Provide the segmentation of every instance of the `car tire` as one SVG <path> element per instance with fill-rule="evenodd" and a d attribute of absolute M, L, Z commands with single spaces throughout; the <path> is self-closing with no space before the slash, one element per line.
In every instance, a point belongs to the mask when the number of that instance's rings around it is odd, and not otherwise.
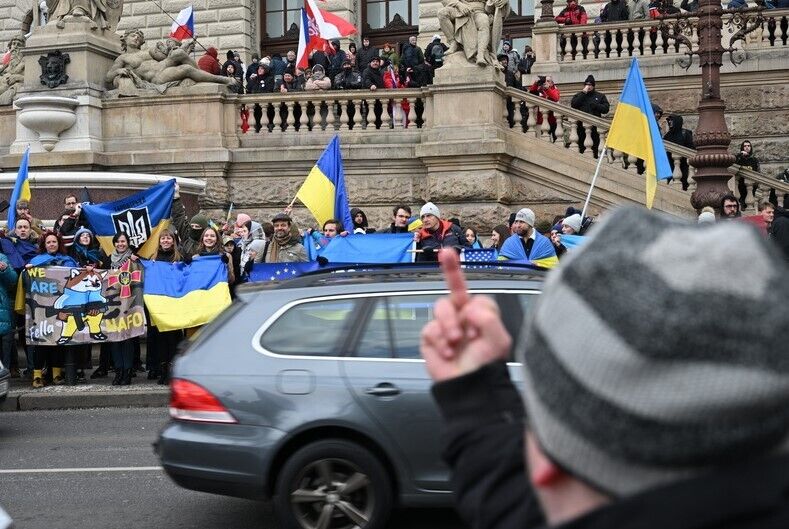
<path fill-rule="evenodd" d="M 285 462 L 276 479 L 274 501 L 274 509 L 283 526 L 292 529 L 349 529 L 357 527 L 361 529 L 382 529 L 387 524 L 393 501 L 393 490 L 389 476 L 379 459 L 359 444 L 338 439 L 314 442 L 299 449 Z"/>

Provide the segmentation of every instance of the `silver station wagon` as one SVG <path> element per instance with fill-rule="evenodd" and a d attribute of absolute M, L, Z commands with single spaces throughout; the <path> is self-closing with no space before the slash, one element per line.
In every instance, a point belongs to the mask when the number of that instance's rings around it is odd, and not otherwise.
<path fill-rule="evenodd" d="M 451 506 L 450 474 L 441 457 L 442 420 L 430 394 L 431 382 L 419 353 L 420 331 L 432 316 L 433 303 L 447 291 L 439 269 L 416 265 L 361 271 L 340 271 L 312 274 L 280 283 L 252 284 L 240 289 L 235 303 L 196 335 L 174 365 L 170 414 L 172 418 L 163 430 L 155 447 L 165 470 L 176 483 L 190 489 L 256 499 L 271 498 L 282 525 L 294 529 L 377 528 L 386 526 L 392 506 Z M 509 333 L 517 337 L 525 311 L 541 288 L 544 272 L 531 269 L 466 270 L 471 292 L 491 295 L 499 303 Z M 522 379 L 519 366 L 511 365 L 512 378 L 519 383 Z"/>

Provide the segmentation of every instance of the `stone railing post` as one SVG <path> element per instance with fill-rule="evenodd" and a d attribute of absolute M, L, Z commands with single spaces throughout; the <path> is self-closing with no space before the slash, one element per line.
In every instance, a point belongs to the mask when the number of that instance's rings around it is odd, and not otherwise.
<path fill-rule="evenodd" d="M 553 0 L 541 0 L 542 8 L 541 14 L 532 31 L 532 47 L 536 56 L 536 62 L 532 69 L 533 73 L 555 73 L 558 69 L 558 34 L 559 26 L 555 21 L 553 11 Z"/>

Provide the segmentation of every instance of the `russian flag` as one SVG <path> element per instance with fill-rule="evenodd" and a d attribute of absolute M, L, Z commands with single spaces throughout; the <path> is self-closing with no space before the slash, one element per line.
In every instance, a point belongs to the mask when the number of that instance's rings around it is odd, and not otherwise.
<path fill-rule="evenodd" d="M 170 37 L 180 41 L 189 38 L 193 38 L 195 33 L 194 28 L 194 19 L 193 6 L 190 5 L 180 11 L 171 27 Z"/>

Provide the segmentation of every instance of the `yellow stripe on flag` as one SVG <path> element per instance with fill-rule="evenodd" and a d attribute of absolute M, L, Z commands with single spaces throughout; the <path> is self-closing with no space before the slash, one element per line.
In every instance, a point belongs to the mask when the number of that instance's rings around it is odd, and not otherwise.
<path fill-rule="evenodd" d="M 317 166 L 314 166 L 297 193 L 296 196 L 310 211 L 318 222 L 318 226 L 322 226 L 324 222 L 335 217 L 334 204 L 336 191 L 335 186 Z"/>
<path fill-rule="evenodd" d="M 201 326 L 211 321 L 223 310 L 232 303 L 227 282 L 221 282 L 206 290 L 195 290 L 179 298 L 161 295 L 144 294 L 144 301 L 150 315 L 152 323 L 162 332 L 167 331 Z"/>
<path fill-rule="evenodd" d="M 31 191 L 28 177 L 23 182 L 21 187 L 19 199 L 21 200 L 25 200 L 29 202 L 31 199 Z"/>
<path fill-rule="evenodd" d="M 170 223 L 169 219 L 164 219 L 157 226 L 153 228 L 148 240 L 135 252 L 138 256 L 145 259 L 149 259 L 152 257 L 158 246 L 159 238 L 161 233 Z M 96 238 L 102 250 L 109 256 L 115 248 L 112 242 L 113 236 L 97 236 Z"/>
<path fill-rule="evenodd" d="M 616 108 L 615 113 L 606 143 L 607 147 L 632 155 L 644 160 L 648 177 L 646 181 L 646 207 L 651 209 L 657 186 L 655 157 L 654 159 L 653 148 L 650 138 L 649 125 L 646 117 L 640 109 L 620 101 Z"/>

